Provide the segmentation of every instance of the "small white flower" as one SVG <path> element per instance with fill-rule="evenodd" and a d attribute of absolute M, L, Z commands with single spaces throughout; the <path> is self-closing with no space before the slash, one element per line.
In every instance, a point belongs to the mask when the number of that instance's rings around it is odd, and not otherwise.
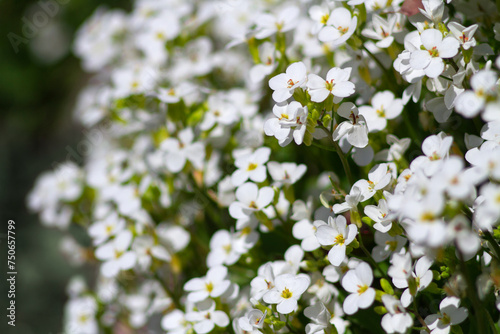
<path fill-rule="evenodd" d="M 252 309 L 245 314 L 245 316 L 239 318 L 238 320 L 238 324 L 241 329 L 245 331 L 250 332 L 254 330 L 254 329 L 258 329 L 263 328 L 265 319 L 267 314 L 267 310 L 263 312 L 257 309 Z"/>
<path fill-rule="evenodd" d="M 205 150 L 204 145 L 200 142 L 193 142 L 194 138 L 194 134 L 192 128 L 188 127 L 178 133 L 178 139 L 174 138 L 166 138 L 160 145 L 160 149 L 166 153 L 165 160 L 166 167 L 170 172 L 175 173 L 180 172 L 185 165 L 187 160 L 191 162 L 195 168 L 200 169 L 202 168 L 205 155 Z"/>
<path fill-rule="evenodd" d="M 372 255 L 375 261 L 379 262 L 383 261 L 391 255 L 391 254 L 400 252 L 402 248 L 406 243 L 407 239 L 399 235 L 394 237 L 391 236 L 387 233 L 383 233 L 375 230 L 374 238 L 376 245 L 372 250 Z"/>
<path fill-rule="evenodd" d="M 347 141 L 353 146 L 360 148 L 365 148 L 368 144 L 368 128 L 364 116 L 360 115 L 358 110 L 354 104 L 350 102 L 341 104 L 337 111 L 339 115 L 349 120 L 341 123 L 336 127 L 333 133 L 333 140 L 336 141 L 345 136 L 347 137 Z"/>
<path fill-rule="evenodd" d="M 392 227 L 392 222 L 388 215 L 389 211 L 386 200 L 382 199 L 378 202 L 378 206 L 370 205 L 365 206 L 364 213 L 376 223 L 373 226 L 376 230 L 386 234 Z"/>
<path fill-rule="evenodd" d="M 315 74 L 309 74 L 307 85 L 308 91 L 311 97 L 311 101 L 316 102 L 322 102 L 326 100 L 330 94 L 334 96 L 334 103 L 338 103 L 345 97 L 347 97 L 353 94 L 355 90 L 355 86 L 352 82 L 348 81 L 351 73 L 352 68 L 348 67 L 349 68 L 341 69 L 336 67 L 329 70 L 326 76 L 326 80 L 323 79 Z"/>
<path fill-rule="evenodd" d="M 341 216 L 338 216 L 334 219 L 329 217 L 328 225 L 320 225 L 317 229 L 316 236 L 320 244 L 326 246 L 333 245 L 328 254 L 328 258 L 331 264 L 335 266 L 339 266 L 342 263 L 346 256 L 346 246 L 350 244 L 353 241 L 357 234 L 358 230 L 356 225 L 352 224 L 348 226 L 345 217 Z"/>
<path fill-rule="evenodd" d="M 375 298 L 375 289 L 370 287 L 373 280 L 373 274 L 372 270 L 368 264 L 362 261 L 356 268 L 348 271 L 342 279 L 342 286 L 346 291 L 350 293 L 345 299 L 343 305 L 344 312 L 349 315 L 351 315 L 357 312 L 359 308 L 364 309 L 368 308 L 373 302 Z"/>
<path fill-rule="evenodd" d="M 180 310 L 176 309 L 165 315 L 162 319 L 161 324 L 162 329 L 163 329 L 169 333 L 176 334 L 184 334 L 189 333 L 192 329 L 192 324 L 187 321 L 184 313 Z"/>
<path fill-rule="evenodd" d="M 238 156 L 235 161 L 235 165 L 238 169 L 232 174 L 231 179 L 234 186 L 239 186 L 245 182 L 249 179 L 257 183 L 265 181 L 267 176 L 267 170 L 265 164 L 269 159 L 271 153 L 271 149 L 267 147 L 261 147 L 253 152 L 249 152 Z"/>
<path fill-rule="evenodd" d="M 465 50 L 467 50 L 472 47 L 476 46 L 476 41 L 473 36 L 478 27 L 477 23 L 466 28 L 457 22 L 450 22 L 448 25 L 450 32 L 459 42 Z"/>
<path fill-rule="evenodd" d="M 346 42 L 349 38 L 355 31 L 357 24 L 357 16 L 352 17 L 351 12 L 345 8 L 341 7 L 333 10 L 330 15 L 325 27 L 321 29 L 318 35 L 318 39 L 322 42 L 331 42 L 331 46 L 337 46 L 342 44 Z"/>
<path fill-rule="evenodd" d="M 261 210 L 272 202 L 274 195 L 274 190 L 269 187 L 264 187 L 258 190 L 258 186 L 254 183 L 248 182 L 238 187 L 236 191 L 236 197 L 237 201 L 232 203 L 229 208 L 229 212 L 232 217 L 237 219 L 249 217 L 253 212 Z"/>
<path fill-rule="evenodd" d="M 303 176 L 307 169 L 306 165 L 302 164 L 298 165 L 295 163 L 280 163 L 272 161 L 267 164 L 267 166 L 270 174 L 278 187 L 284 184 L 289 185 L 293 184 L 299 180 Z"/>
<path fill-rule="evenodd" d="M 305 64 L 302 62 L 297 62 L 288 66 L 285 73 L 281 73 L 274 77 L 269 80 L 269 87 L 274 91 L 272 95 L 275 102 L 279 103 L 285 101 L 292 96 L 295 89 L 301 87 L 306 83 L 307 77 L 307 72 Z"/>
<path fill-rule="evenodd" d="M 378 48 L 387 48 L 393 43 L 394 39 L 392 35 L 394 29 L 398 19 L 398 15 L 389 15 L 387 21 L 378 15 L 374 13 L 372 20 L 372 29 L 367 28 L 363 29 L 361 33 L 365 37 L 377 40 L 375 44 Z"/>
<path fill-rule="evenodd" d="M 216 326 L 224 328 L 228 326 L 230 321 L 228 316 L 225 312 L 215 309 L 216 305 L 213 300 L 205 300 L 196 304 L 196 311 L 192 311 L 187 313 L 185 317 L 187 321 L 194 322 L 193 328 L 197 334 L 203 334 L 211 332 L 214 328 Z"/>
<path fill-rule="evenodd" d="M 487 100 L 495 98 L 497 94 L 498 85 L 497 84 L 498 77 L 495 71 L 489 70 L 483 70 L 474 74 L 470 79 L 470 83 L 472 90 L 466 90 L 457 97 L 455 105 L 455 110 L 463 116 L 468 118 L 472 118 L 479 114 L 480 111 L 485 107 Z"/>
<path fill-rule="evenodd" d="M 449 334 L 451 325 L 456 325 L 462 323 L 468 316 L 468 311 L 465 307 L 460 307 L 460 299 L 456 297 L 452 296 L 451 297 L 447 297 L 442 300 L 439 307 L 440 310 L 438 314 L 434 314 L 430 315 L 425 318 L 425 322 L 431 331 L 431 334 Z"/>
<path fill-rule="evenodd" d="M 298 300 L 305 291 L 306 291 L 310 284 L 310 279 L 308 275 L 304 274 L 292 275 L 294 274 L 285 274 L 277 277 L 275 281 L 275 287 L 270 291 L 266 293 L 263 297 L 264 302 L 271 304 L 277 304 L 277 311 L 282 314 L 288 314 L 295 311 L 298 306 Z"/>
<path fill-rule="evenodd" d="M 359 113 L 364 116 L 369 130 L 371 132 L 383 131 L 387 125 L 387 121 L 398 117 L 401 113 L 404 107 L 401 99 L 396 99 L 394 95 L 391 91 L 382 91 L 384 92 L 379 92 L 374 95 L 373 94 L 371 106 L 359 106 Z"/>
<path fill-rule="evenodd" d="M 202 301 L 209 297 L 219 297 L 228 290 L 231 283 L 230 281 L 226 279 L 228 271 L 226 267 L 222 266 L 216 266 L 209 269 L 205 277 L 191 279 L 184 284 L 184 290 L 189 291 L 187 298 L 190 302 L 195 302 Z"/>
<path fill-rule="evenodd" d="M 291 30 L 295 28 L 297 24 L 300 11 L 298 7 L 293 6 L 282 9 L 275 15 L 268 13 L 264 13 L 256 17 L 255 22 L 257 26 L 257 32 L 255 38 L 259 39 L 263 39 L 268 37 L 272 35 L 277 32 L 286 32 Z"/>
<path fill-rule="evenodd" d="M 275 136 L 281 146 L 287 146 L 293 139 L 297 145 L 301 145 L 306 131 L 308 111 L 307 106 L 302 106 L 298 101 L 293 101 L 289 104 L 276 104 L 273 108 L 273 114 L 277 117 L 273 117 L 267 120 L 264 125 L 264 130 L 267 136 Z"/>
<path fill-rule="evenodd" d="M 460 44 L 456 38 L 449 36 L 444 38 L 441 32 L 436 29 L 427 29 L 422 32 L 421 37 L 422 44 L 425 50 L 416 50 L 411 53 L 410 66 L 417 70 L 423 70 L 426 75 L 431 78 L 436 78 L 444 71 L 445 65 L 442 58 L 451 58 L 457 55 Z"/>
<path fill-rule="evenodd" d="M 130 269 L 135 265 L 137 256 L 133 251 L 127 251 L 132 241 L 132 233 L 128 230 L 124 230 L 118 234 L 115 238 L 107 243 L 102 245 L 96 249 L 95 256 L 100 260 L 105 261 L 101 267 L 102 274 L 106 277 L 114 277 L 122 270 L 126 270 Z"/>
<path fill-rule="evenodd" d="M 382 295 L 382 301 L 388 313 L 384 315 L 382 319 L 381 324 L 384 330 L 388 333 L 399 333 L 403 334 L 407 332 L 408 329 L 412 327 L 413 323 L 413 320 L 410 314 L 406 312 L 400 301 L 393 296 L 388 294 Z"/>

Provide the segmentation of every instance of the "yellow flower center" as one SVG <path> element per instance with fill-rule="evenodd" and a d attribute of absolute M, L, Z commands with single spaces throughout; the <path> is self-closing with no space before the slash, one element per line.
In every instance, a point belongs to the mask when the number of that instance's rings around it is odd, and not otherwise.
<path fill-rule="evenodd" d="M 368 286 L 366 285 L 358 285 L 358 291 L 357 291 L 359 295 L 363 294 L 364 292 L 368 290 Z"/>
<path fill-rule="evenodd" d="M 210 282 L 205 284 L 206 290 L 210 293 L 212 292 L 214 287 L 213 288 L 213 284 L 214 283 Z"/>
<path fill-rule="evenodd" d="M 345 243 L 345 239 L 343 235 L 341 234 L 339 234 L 339 235 L 335 237 L 335 245 L 343 245 Z"/>
<path fill-rule="evenodd" d="M 285 288 L 282 292 L 281 296 L 286 299 L 287 299 L 291 298 L 293 294 L 291 294 L 293 293 L 289 291 L 288 288 Z"/>
<path fill-rule="evenodd" d="M 250 163 L 247 168 L 247 171 L 251 171 L 256 169 L 258 166 L 258 165 L 254 163 Z"/>
<path fill-rule="evenodd" d="M 422 214 L 420 218 L 420 219 L 425 222 L 431 222 L 435 219 L 435 215 L 431 212 L 427 211 L 423 213 Z"/>
<path fill-rule="evenodd" d="M 327 87 L 325 88 L 331 92 L 335 85 L 334 80 L 334 79 L 329 80 L 331 81 L 326 81 L 325 87 Z"/>
<path fill-rule="evenodd" d="M 322 16 L 320 20 L 321 23 L 325 25 L 326 25 L 327 22 L 329 18 L 329 14 L 326 14 Z"/>
<path fill-rule="evenodd" d="M 429 54 L 433 57 L 438 57 L 439 55 L 439 51 L 438 53 L 437 47 L 434 47 L 430 50 L 428 50 Z"/>

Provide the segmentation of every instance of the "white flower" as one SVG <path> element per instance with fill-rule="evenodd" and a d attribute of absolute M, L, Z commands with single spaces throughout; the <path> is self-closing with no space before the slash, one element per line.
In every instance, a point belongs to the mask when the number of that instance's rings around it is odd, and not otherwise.
<path fill-rule="evenodd" d="M 225 230 L 220 230 L 214 233 L 210 241 L 210 252 L 207 257 L 207 265 L 209 268 L 220 265 L 231 265 L 237 262 L 242 254 L 246 251 L 237 241 L 236 236 Z"/>
<path fill-rule="evenodd" d="M 318 35 L 318 39 L 323 42 L 331 42 L 331 46 L 337 46 L 342 44 L 348 40 L 350 36 L 354 33 L 357 25 L 357 16 L 352 17 L 351 12 L 343 7 L 341 7 L 333 10 L 330 15 L 325 27 L 321 29 Z"/>
<path fill-rule="evenodd" d="M 412 262 L 411 254 L 403 250 L 398 253 L 393 254 L 390 261 L 392 265 L 388 269 L 388 274 L 392 279 L 395 286 L 399 288 L 403 288 L 408 286 L 407 279 L 411 276 Z"/>
<path fill-rule="evenodd" d="M 376 245 L 372 250 L 372 255 L 375 261 L 378 262 L 384 261 L 387 258 L 393 253 L 397 253 L 401 251 L 402 247 L 407 243 L 407 239 L 399 235 L 394 237 L 391 236 L 387 233 L 383 233 L 375 230 L 374 238 Z"/>
<path fill-rule="evenodd" d="M 428 257 L 423 255 L 416 263 L 412 272 L 408 271 L 408 267 L 401 273 L 406 276 L 409 272 L 413 278 L 409 278 L 415 280 L 417 288 L 417 292 L 421 291 L 428 287 L 431 282 L 432 282 L 433 276 L 432 272 L 430 268 L 434 262 Z M 401 296 L 401 301 L 403 306 L 407 307 L 412 303 L 413 297 L 410 292 L 410 288 L 407 288 Z M 393 283 L 397 288 L 402 289 L 409 286 L 407 279 L 399 278 L 393 278 Z M 397 255 L 394 253 L 393 258 Z"/>
<path fill-rule="evenodd" d="M 113 236 L 124 230 L 126 224 L 124 219 L 118 216 L 118 213 L 113 212 L 108 215 L 102 220 L 97 221 L 90 226 L 88 230 L 89 235 L 93 238 L 94 245 L 98 245 L 104 242 Z"/>
<path fill-rule="evenodd" d="M 413 323 L 413 320 L 410 314 L 406 312 L 400 301 L 393 296 L 385 293 L 382 297 L 382 301 L 388 313 L 384 315 L 382 319 L 381 324 L 384 330 L 388 333 L 406 333 L 408 329 L 412 327 Z"/>
<path fill-rule="evenodd" d="M 306 334 L 310 334 L 325 333 L 325 331 L 329 325 L 330 317 L 331 319 L 331 314 L 322 302 L 318 302 L 304 309 L 304 315 L 313 321 L 313 323 L 307 324 L 305 330 Z"/>
<path fill-rule="evenodd" d="M 345 299 L 343 305 L 343 309 L 346 314 L 351 315 L 357 312 L 359 308 L 364 309 L 368 308 L 373 302 L 375 298 L 375 289 L 370 287 L 373 280 L 373 274 L 372 270 L 368 264 L 362 261 L 356 268 L 348 271 L 342 279 L 342 286 L 346 291 L 350 293 Z"/>
<path fill-rule="evenodd" d="M 214 125 L 218 124 L 225 125 L 229 125 L 235 122 L 238 118 L 238 113 L 232 102 L 228 100 L 227 96 L 220 94 L 213 94 L 208 97 L 208 111 L 204 115 L 203 121 L 200 124 L 200 129 L 205 131 L 211 129 Z"/>
<path fill-rule="evenodd" d="M 137 264 L 143 271 L 147 271 L 151 265 L 153 257 L 159 260 L 167 262 L 171 261 L 171 256 L 167 249 L 161 245 L 156 244 L 152 236 L 145 235 L 136 237 L 132 246 L 132 250 L 137 254 Z"/>
<path fill-rule="evenodd" d="M 422 146 L 422 151 L 425 155 L 425 157 L 423 156 L 418 157 L 413 160 L 412 165 L 420 166 L 418 167 L 424 171 L 427 176 L 431 176 L 435 173 L 441 168 L 444 158 L 448 157 L 449 151 L 453 142 L 453 136 L 446 136 L 445 132 L 441 132 L 437 135 L 433 135 L 428 137 L 423 141 Z"/>
<path fill-rule="evenodd" d="M 274 77 L 269 80 L 269 87 L 274 91 L 272 95 L 275 102 L 279 103 L 285 101 L 292 96 L 295 89 L 303 86 L 307 79 L 307 72 L 305 64 L 302 62 L 297 62 L 288 66 L 285 73 L 281 73 Z"/>
<path fill-rule="evenodd" d="M 99 328 L 98 323 L 95 316 L 97 311 L 98 306 L 96 301 L 93 297 L 87 296 L 70 299 L 65 308 L 65 314 L 66 318 L 65 325 L 65 332 L 70 333 L 84 334 L 85 333 L 99 333 Z"/>
<path fill-rule="evenodd" d="M 472 47 L 476 46 L 476 41 L 473 36 L 478 27 L 477 23 L 466 28 L 457 22 L 450 22 L 448 25 L 450 32 L 459 42 L 465 50 L 467 50 Z"/>
<path fill-rule="evenodd" d="M 287 146 L 293 139 L 298 146 L 302 144 L 306 129 L 308 112 L 307 106 L 302 106 L 298 101 L 293 101 L 289 104 L 276 104 L 273 108 L 273 114 L 277 117 L 273 117 L 267 120 L 264 125 L 264 130 L 267 136 L 275 136 L 281 146 Z"/>
<path fill-rule="evenodd" d="M 187 321 L 194 322 L 193 328 L 197 334 L 203 334 L 208 333 L 212 331 L 216 325 L 223 328 L 229 326 L 229 317 L 225 312 L 221 311 L 215 309 L 216 305 L 213 300 L 205 300 L 196 304 L 196 311 L 191 311 L 186 314 L 185 317 Z"/>
<path fill-rule="evenodd" d="M 447 297 L 442 300 L 439 307 L 440 310 L 438 314 L 434 314 L 430 315 L 425 318 L 425 322 L 431 331 L 431 334 L 448 334 L 450 331 L 450 326 L 459 324 L 463 322 L 468 316 L 468 311 L 465 307 L 460 307 L 460 299 L 456 297 L 452 296 L 451 297 Z"/>
<path fill-rule="evenodd" d="M 364 198 L 362 193 L 359 187 L 355 186 L 354 185 L 351 189 L 350 193 L 345 197 L 345 202 L 340 204 L 334 204 L 332 208 L 334 213 L 337 214 L 345 212 L 350 210 L 353 211 L 357 211 L 357 206 L 360 202 L 364 201 Z"/>
<path fill-rule="evenodd" d="M 386 200 L 382 199 L 378 202 L 378 206 L 370 205 L 365 206 L 364 213 L 376 223 L 373 226 L 376 230 L 386 234 L 392 227 L 392 222 L 388 215 L 389 211 Z"/>
<path fill-rule="evenodd" d="M 274 190 L 269 187 L 264 187 L 258 190 L 258 186 L 254 183 L 248 182 L 238 187 L 236 191 L 236 197 L 237 201 L 232 203 L 229 208 L 229 212 L 232 217 L 237 219 L 249 217 L 253 212 L 261 210 L 265 207 L 270 204 L 274 196 Z"/>
<path fill-rule="evenodd" d="M 436 24 L 436 25 L 442 22 L 443 20 L 444 8 L 445 10 L 444 1 L 442 0 L 422 0 L 422 4 L 425 8 L 418 8 L 421 13 L 427 18 Z"/>
<path fill-rule="evenodd" d="M 200 169 L 202 168 L 205 155 L 205 150 L 204 145 L 200 142 L 193 142 L 194 138 L 194 134 L 192 128 L 188 127 L 178 133 L 178 139 L 172 138 L 168 138 L 161 142 L 160 149 L 166 153 L 165 162 L 167 169 L 171 172 L 176 173 L 181 171 L 185 165 L 186 161 L 189 160 L 195 168 Z"/>
<path fill-rule="evenodd" d="M 169 313 L 164 316 L 161 321 L 161 325 L 162 329 L 163 329 L 169 333 L 176 334 L 184 334 L 189 333 L 192 329 L 192 325 L 186 320 L 185 315 L 181 310 L 175 309 Z"/>
<path fill-rule="evenodd" d="M 282 314 L 288 314 L 295 311 L 298 306 L 298 300 L 305 291 L 306 291 L 310 284 L 310 280 L 309 276 L 302 274 L 295 275 L 291 274 L 284 274 L 276 277 L 275 286 L 272 290 L 266 293 L 263 297 L 264 302 L 271 304 L 277 304 L 277 311 Z"/>
<path fill-rule="evenodd" d="M 361 34 L 366 37 L 373 39 L 378 41 L 374 44 L 379 48 L 387 48 L 393 43 L 394 39 L 392 35 L 395 26 L 398 19 L 398 15 L 389 15 L 387 21 L 378 15 L 374 13 L 372 20 L 372 29 L 366 28 L 362 30 Z"/>
<path fill-rule="evenodd" d="M 400 115 L 404 107 L 401 99 L 396 99 L 394 95 L 391 91 L 383 91 L 375 94 L 372 98 L 371 106 L 359 106 L 359 113 L 364 116 L 369 130 L 371 132 L 375 132 L 384 130 L 387 124 L 387 120 L 394 119 Z"/>
<path fill-rule="evenodd" d="M 295 28 L 297 24 L 300 11 L 298 7 L 292 6 L 280 10 L 277 15 L 270 14 L 268 13 L 264 13 L 256 17 L 255 22 L 257 26 L 256 31 L 255 38 L 259 39 L 263 39 L 268 37 L 277 32 L 284 32 L 289 31 Z"/>
<path fill-rule="evenodd" d="M 414 69 L 419 70 L 423 70 L 426 75 L 431 78 L 437 78 L 444 70 L 445 65 L 442 58 L 452 58 L 457 54 L 460 45 L 457 39 L 450 36 L 443 38 L 441 31 L 434 29 L 426 29 L 421 34 L 421 38 L 422 44 L 425 50 L 416 50 L 411 53 L 410 65 Z"/>
<path fill-rule="evenodd" d="M 354 104 L 350 102 L 341 104 L 337 111 L 339 115 L 349 120 L 341 123 L 336 127 L 333 133 L 333 140 L 336 141 L 345 136 L 347 136 L 347 141 L 353 146 L 361 148 L 368 146 L 368 128 L 364 116 L 360 115 L 359 114 L 358 110 Z"/>
<path fill-rule="evenodd" d="M 329 70 L 326 76 L 326 80 L 323 79 L 315 74 L 309 74 L 307 85 L 308 91 L 311 97 L 311 101 L 316 102 L 322 102 L 326 100 L 331 93 L 334 97 L 334 103 L 338 103 L 345 97 L 347 97 L 353 94 L 355 90 L 355 86 L 352 82 L 348 81 L 351 73 L 352 68 L 348 67 L 349 68 L 341 69 L 336 67 Z"/>
<path fill-rule="evenodd" d="M 481 245 L 481 241 L 477 233 L 470 229 L 470 221 L 465 216 L 461 215 L 457 215 L 450 222 L 448 226 L 448 237 L 456 242 L 457 252 L 460 251 L 466 261 L 470 259 L 475 256 L 479 249 Z"/>
<path fill-rule="evenodd" d="M 383 150 L 379 152 L 375 155 L 375 160 L 390 161 L 397 161 L 401 159 L 404 153 L 410 145 L 411 141 L 409 138 L 404 138 L 400 139 L 395 136 L 389 133 L 386 138 L 387 144 L 389 144 L 391 148 Z"/>
<path fill-rule="evenodd" d="M 281 163 L 272 161 L 267 164 L 267 166 L 270 174 L 278 187 L 284 184 L 289 185 L 293 184 L 299 180 L 303 176 L 307 169 L 307 166 L 303 164 L 298 165 L 295 163 L 287 163 L 289 162 Z"/>
<path fill-rule="evenodd" d="M 263 327 L 267 312 L 263 312 L 257 309 L 252 309 L 245 314 L 245 316 L 239 318 L 238 320 L 238 324 L 240 328 L 244 331 L 250 332 L 257 328 L 258 329 Z"/>
<path fill-rule="evenodd" d="M 309 252 L 314 250 L 320 247 L 320 244 L 316 236 L 316 232 L 318 227 L 326 223 L 320 220 L 317 220 L 312 223 L 307 219 L 303 219 L 294 224 L 292 231 L 293 236 L 298 240 L 302 240 L 301 245 L 302 249 Z"/>
<path fill-rule="evenodd" d="M 120 270 L 126 270 L 130 269 L 135 265 L 137 256 L 133 251 L 127 251 L 132 241 L 132 233 L 128 230 L 124 230 L 118 234 L 115 238 L 107 243 L 102 245 L 96 249 L 95 254 L 96 258 L 105 262 L 102 264 L 101 269 L 103 276 L 108 277 L 113 277 L 117 275 Z"/>
<path fill-rule="evenodd" d="M 278 65 L 278 62 L 276 62 L 276 50 L 274 44 L 269 42 L 265 42 L 259 46 L 259 56 L 261 63 L 257 64 L 250 69 L 249 75 L 252 82 L 259 82 L 263 80 L 266 76 L 270 74 L 275 70 Z"/>
<path fill-rule="evenodd" d="M 275 277 L 278 272 L 275 264 L 269 262 L 259 267 L 258 272 L 258 276 L 252 279 L 251 284 L 250 282 L 251 288 L 251 294 L 255 299 L 259 300 L 269 291 L 274 288 L 275 284 Z"/>
<path fill-rule="evenodd" d="M 238 186 L 244 183 L 249 179 L 257 183 L 265 181 L 267 176 L 267 170 L 265 164 L 269 159 L 271 153 L 271 149 L 267 147 L 261 147 L 254 151 L 253 153 L 249 152 L 238 156 L 235 161 L 235 165 L 238 169 L 232 174 L 231 179 L 234 186 Z"/>
<path fill-rule="evenodd" d="M 442 246 L 446 240 L 446 227 L 441 214 L 444 207 L 444 200 L 442 194 L 430 193 L 420 201 L 409 201 L 405 204 L 404 209 L 405 212 L 412 221 L 407 223 L 406 229 L 409 239 L 418 244 L 423 245 L 428 245 L 432 247 Z"/>
<path fill-rule="evenodd" d="M 193 302 L 202 301 L 209 297 L 220 297 L 223 293 L 227 291 L 231 283 L 230 281 L 226 279 L 228 271 L 226 267 L 222 266 L 216 266 L 209 269 L 205 277 L 191 279 L 183 285 L 185 290 L 190 292 L 187 297 L 188 301 Z"/>
<path fill-rule="evenodd" d="M 498 87 L 497 83 L 498 77 L 495 71 L 489 70 L 481 70 L 473 75 L 470 80 L 470 83 L 472 90 L 467 90 L 465 91 L 457 97 L 455 105 L 455 110 L 463 116 L 469 118 L 475 117 L 485 106 L 488 100 L 496 97 Z"/>
<path fill-rule="evenodd" d="M 316 236 L 320 244 L 326 246 L 333 245 L 328 254 L 328 258 L 331 264 L 335 266 L 339 266 L 345 258 L 346 254 L 346 246 L 352 242 L 356 236 L 358 231 L 356 225 L 352 224 L 348 226 L 345 217 L 341 216 L 337 216 L 334 221 L 333 217 L 329 217 L 328 225 L 320 225 L 317 229 Z"/>

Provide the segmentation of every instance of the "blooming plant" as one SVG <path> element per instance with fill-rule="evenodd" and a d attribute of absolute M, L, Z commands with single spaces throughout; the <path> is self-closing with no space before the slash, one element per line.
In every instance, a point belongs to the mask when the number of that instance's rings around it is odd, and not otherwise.
<path fill-rule="evenodd" d="M 500 66 L 500 3 L 486 0 L 441 0 L 403 1 L 363 0 L 220 1 L 136 0 L 130 12 L 101 8 L 80 28 L 73 47 L 85 70 L 96 74 L 80 95 L 75 114 L 86 129 L 100 131 L 83 164 L 69 161 L 40 176 L 28 198 L 28 207 L 39 214 L 41 222 L 64 232 L 62 250 L 73 264 L 94 266 L 96 278 L 87 283 L 79 276 L 69 282 L 64 333 L 289 333 L 499 333 L 500 296 L 500 107 L 498 74 Z"/>

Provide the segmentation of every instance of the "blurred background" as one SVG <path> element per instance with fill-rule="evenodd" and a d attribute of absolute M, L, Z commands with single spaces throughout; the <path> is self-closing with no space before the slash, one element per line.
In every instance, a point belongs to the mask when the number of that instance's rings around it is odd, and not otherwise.
<path fill-rule="evenodd" d="M 83 270 L 71 267 L 65 260 L 59 250 L 62 232 L 46 228 L 40 224 L 36 215 L 30 213 L 26 207 L 26 197 L 38 175 L 65 160 L 69 148 L 74 147 L 83 136 L 81 127 L 73 120 L 73 109 L 78 93 L 90 77 L 81 70 L 79 61 L 70 53 L 74 34 L 80 25 L 100 6 L 116 7 L 128 9 L 131 5 L 129 0 L 42 0 L 38 1 L 16 0 L 2 0 L 0 4 L 0 24 L 2 35 L 0 46 L 0 252 L 1 265 L 0 302 L 1 315 L 0 333 L 38 334 L 61 333 L 64 304 L 67 298 L 65 290 L 69 278 L 75 274 L 83 274 Z M 8 301 L 6 280 L 7 264 L 7 250 L 6 243 L 7 223 L 10 218 L 16 222 L 16 264 L 17 268 L 16 295 L 16 328 L 7 325 L 6 310 Z"/>

